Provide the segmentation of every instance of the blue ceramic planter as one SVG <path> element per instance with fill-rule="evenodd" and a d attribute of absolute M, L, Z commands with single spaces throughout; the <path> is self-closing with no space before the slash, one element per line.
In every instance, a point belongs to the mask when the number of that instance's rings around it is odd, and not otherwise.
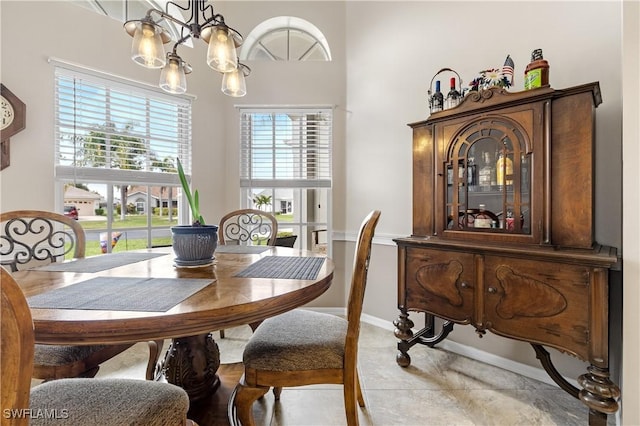
<path fill-rule="evenodd" d="M 196 266 L 210 264 L 213 259 L 218 240 L 218 225 L 193 226 L 185 225 L 171 227 L 172 235 L 172 244 L 174 252 L 176 256 L 175 262 L 177 266 Z"/>

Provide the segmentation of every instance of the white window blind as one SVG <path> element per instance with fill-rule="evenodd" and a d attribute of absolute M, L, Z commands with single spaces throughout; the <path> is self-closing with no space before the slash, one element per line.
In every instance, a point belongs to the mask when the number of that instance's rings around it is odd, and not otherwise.
<path fill-rule="evenodd" d="M 82 182 L 104 182 L 134 184 L 179 184 L 175 168 L 176 156 L 180 158 L 188 175 L 191 170 L 191 100 L 167 95 L 107 75 L 103 77 L 94 72 L 88 72 L 56 66 L 55 73 L 55 103 L 56 177 L 65 180 L 76 180 Z"/>
<path fill-rule="evenodd" d="M 290 109 L 277 109 L 271 108 L 258 110 L 254 109 L 241 109 L 241 146 L 240 159 L 241 187 L 306 188 L 331 188 L 332 109 L 328 108 Z"/>

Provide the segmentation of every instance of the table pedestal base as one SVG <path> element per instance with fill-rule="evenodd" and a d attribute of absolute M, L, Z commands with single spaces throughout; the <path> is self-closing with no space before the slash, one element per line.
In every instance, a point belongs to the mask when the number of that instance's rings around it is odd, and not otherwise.
<path fill-rule="evenodd" d="M 212 337 L 211 333 L 201 335 L 177 338 L 173 339 L 156 375 L 156 379 L 160 380 L 164 379 L 168 382 L 184 389 L 187 393 L 191 401 L 195 401 L 207 397 L 216 391 L 220 384 L 220 380 L 217 373 L 220 363 L 220 355 L 218 346 Z"/>
<path fill-rule="evenodd" d="M 229 364 L 222 364 L 218 372 L 221 384 L 219 388 L 211 395 L 207 397 L 191 403 L 188 414 L 188 418 L 194 421 L 200 426 L 226 426 L 230 425 L 228 417 L 228 405 L 230 397 L 244 371 L 244 365 L 240 362 Z"/>

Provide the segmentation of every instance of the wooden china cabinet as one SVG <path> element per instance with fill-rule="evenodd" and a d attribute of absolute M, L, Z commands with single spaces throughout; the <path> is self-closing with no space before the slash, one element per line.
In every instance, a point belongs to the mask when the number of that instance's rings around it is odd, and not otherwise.
<path fill-rule="evenodd" d="M 548 87 L 513 93 L 494 88 L 469 93 L 457 107 L 432 114 L 427 120 L 411 124 L 413 131 L 413 232 L 410 237 L 396 239 L 398 250 L 398 299 L 399 317 L 395 322 L 398 347 L 397 363 L 406 368 L 410 363 L 409 349 L 417 343 L 432 346 L 445 339 L 455 324 L 472 324 L 481 338 L 486 331 L 531 343 L 545 369 L 559 386 L 584 402 L 589 408 L 589 424 L 606 424 L 607 415 L 618 410 L 619 389 L 609 378 L 608 347 L 608 272 L 617 262 L 616 249 L 594 243 L 594 142 L 595 108 L 602 102 L 598 82 L 560 90 Z M 544 346 L 553 347 L 590 363 L 588 371 L 577 379 L 582 389 L 577 389 L 562 377 L 554 367 Z M 425 312 L 427 321 L 423 329 L 414 333 L 409 311 Z"/>

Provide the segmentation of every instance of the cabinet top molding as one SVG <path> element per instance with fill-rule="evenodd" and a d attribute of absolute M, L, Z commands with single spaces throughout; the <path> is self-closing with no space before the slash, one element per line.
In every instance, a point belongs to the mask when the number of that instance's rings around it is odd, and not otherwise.
<path fill-rule="evenodd" d="M 554 89 L 549 86 L 542 87 L 537 89 L 515 92 L 509 92 L 503 88 L 497 87 L 476 91 L 472 91 L 467 93 L 460 104 L 453 108 L 433 113 L 425 120 L 408 124 L 412 128 L 417 127 L 436 122 L 464 116 L 476 113 L 480 108 L 484 111 L 489 112 L 495 109 L 502 108 L 540 101 L 551 100 L 562 97 L 584 92 L 592 92 L 594 105 L 597 107 L 602 101 L 599 82 L 590 83 L 559 90 Z"/>

